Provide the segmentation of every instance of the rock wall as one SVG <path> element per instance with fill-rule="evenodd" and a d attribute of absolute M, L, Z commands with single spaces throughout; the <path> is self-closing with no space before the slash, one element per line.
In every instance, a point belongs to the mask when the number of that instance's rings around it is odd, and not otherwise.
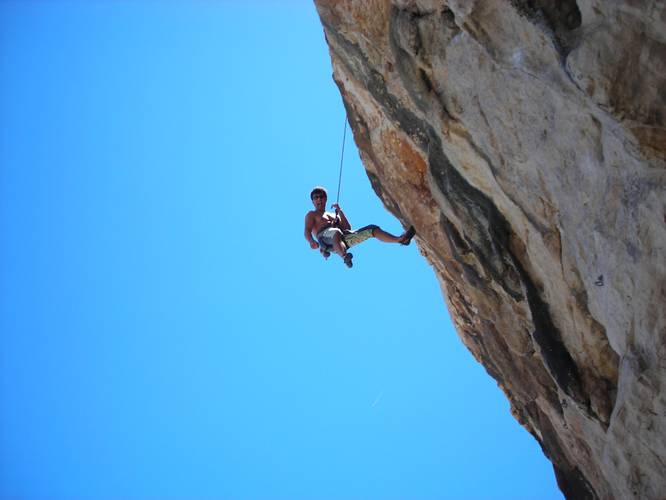
<path fill-rule="evenodd" d="M 568 498 L 666 499 L 666 96 L 666 3 L 656 0 L 315 0 L 329 46 L 334 72 L 369 179 L 385 206 L 405 224 L 416 226 L 419 249 L 435 270 L 460 338 L 507 395 L 515 418 L 536 438 L 553 465 L 560 488 Z"/>

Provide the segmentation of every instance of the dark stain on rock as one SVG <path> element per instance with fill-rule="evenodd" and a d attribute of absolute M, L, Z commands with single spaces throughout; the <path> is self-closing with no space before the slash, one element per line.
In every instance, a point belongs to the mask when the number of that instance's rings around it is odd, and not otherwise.
<path fill-rule="evenodd" d="M 454 225 L 443 216 L 441 223 L 450 245 L 453 257 L 461 266 L 464 276 L 469 284 L 476 288 L 489 293 L 489 288 L 485 280 L 479 274 L 473 266 L 465 262 L 463 255 L 471 252 L 471 249 L 464 240 Z"/>
<path fill-rule="evenodd" d="M 586 409 L 590 408 L 589 398 L 584 395 L 577 366 L 561 339 L 561 335 L 552 321 L 548 307 L 541 297 L 536 286 L 509 248 L 509 239 L 512 231 L 507 221 L 487 197 L 467 183 L 448 161 L 443 152 L 440 143 L 437 147 L 430 146 L 430 155 L 429 162 L 432 174 L 440 190 L 450 203 L 465 228 L 465 241 L 485 270 L 504 290 L 510 296 L 519 301 L 525 298 L 521 290 L 525 290 L 535 329 L 532 336 L 551 375 L 559 388 Z"/>
<path fill-rule="evenodd" d="M 442 8 L 442 21 L 443 25 L 447 27 L 450 30 L 457 30 L 458 28 L 455 21 L 455 15 L 453 11 L 447 7 Z"/>
<path fill-rule="evenodd" d="M 558 485 L 567 499 L 595 500 L 598 498 L 589 482 L 579 468 L 571 464 L 570 460 L 563 445 L 560 441 L 557 433 L 548 417 L 535 402 L 531 401 L 525 405 L 525 411 L 533 423 L 535 427 L 539 429 L 540 436 L 534 432 L 531 433 L 539 443 L 544 453 L 552 462 Z"/>
<path fill-rule="evenodd" d="M 554 463 L 553 466 L 558 486 L 567 499 L 584 500 L 595 500 L 598 498 L 592 487 L 578 467 L 574 467 L 567 469 L 560 467 Z"/>
<path fill-rule="evenodd" d="M 518 12 L 533 23 L 545 28 L 552 33 L 553 39 L 563 59 L 568 55 L 578 42 L 578 34 L 576 30 L 581 26 L 582 16 L 576 0 L 510 0 L 510 2 Z"/>
<path fill-rule="evenodd" d="M 610 422 L 610 417 L 614 408 L 617 394 L 619 357 L 610 345 L 606 331 L 603 325 L 596 320 L 589 309 L 589 298 L 581 277 L 576 269 L 569 270 L 575 278 L 575 283 L 572 287 L 572 295 L 578 308 L 586 319 L 590 336 L 596 346 L 596 355 L 600 361 L 582 366 L 581 376 L 585 392 L 590 398 L 590 404 L 602 426 L 607 429 Z M 599 275 L 594 285 L 603 286 L 603 276 Z"/>
<path fill-rule="evenodd" d="M 452 248 L 452 252 L 457 259 L 460 260 L 461 256 L 470 253 L 471 249 L 462 237 L 455 226 L 446 218 L 442 216 L 441 224 Z"/>
<path fill-rule="evenodd" d="M 433 92 L 434 88 L 432 82 L 425 71 L 423 69 L 419 69 L 419 77 L 427 93 Z"/>
<path fill-rule="evenodd" d="M 422 46 L 421 37 L 416 20 L 420 15 L 412 11 L 404 10 L 393 7 L 391 13 L 389 31 L 389 39 L 392 51 L 395 55 L 396 67 L 403 82 L 410 82 L 405 87 L 411 98 L 420 110 L 424 111 L 430 107 L 429 101 L 425 98 L 432 89 L 432 84 L 423 70 L 415 63 Z"/>
<path fill-rule="evenodd" d="M 440 107 L 439 111 L 445 121 L 452 118 L 441 91 L 436 88 L 426 69 L 430 69 L 430 60 L 433 56 L 432 52 L 443 52 L 451 39 L 461 31 L 456 25 L 453 12 L 446 8 L 442 8 L 441 14 L 436 11 L 422 12 L 415 8 L 399 8 L 393 5 L 389 21 L 389 43 L 395 58 L 397 70 L 403 84 L 417 108 L 423 112 L 430 111 L 434 102 Z M 442 25 L 446 33 L 435 33 L 435 26 L 441 30 Z M 434 100 L 428 99 L 430 95 L 435 96 Z M 441 15 L 441 20 L 437 19 L 436 15 Z"/>
<path fill-rule="evenodd" d="M 431 174 L 441 192 L 446 198 L 455 214 L 465 227 L 465 241 L 483 267 L 486 273 L 490 276 L 515 300 L 520 301 L 524 299 L 519 274 L 508 251 L 508 238 L 511 232 L 506 221 L 488 198 L 468 183 L 464 179 L 451 164 L 443 152 L 440 140 L 432 129 L 428 128 L 429 142 L 427 149 L 429 153 L 429 163 Z"/>
<path fill-rule="evenodd" d="M 551 375 L 562 390 L 590 413 L 590 405 L 589 398 L 583 394 L 580 374 L 577 366 L 563 342 L 559 331 L 553 323 L 547 304 L 542 300 L 537 288 L 522 267 L 520 270 L 525 288 L 534 326 L 533 339 L 539 347 L 541 355 Z"/>

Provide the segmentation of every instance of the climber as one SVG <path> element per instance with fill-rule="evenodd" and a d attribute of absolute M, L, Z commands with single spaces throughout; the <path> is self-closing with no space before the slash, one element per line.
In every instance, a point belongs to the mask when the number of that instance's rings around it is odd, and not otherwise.
<path fill-rule="evenodd" d="M 332 251 L 339 255 L 347 266 L 351 268 L 353 255 L 347 249 L 372 237 L 384 242 L 399 243 L 408 246 L 416 232 L 412 226 L 399 237 L 386 232 L 376 225 L 369 225 L 352 232 L 351 226 L 346 216 L 337 203 L 331 206 L 335 209 L 335 213 L 326 212 L 327 192 L 323 187 L 317 186 L 312 191 L 310 195 L 314 208 L 305 215 L 305 237 L 313 250 L 319 248 L 323 257 L 327 259 Z M 316 234 L 316 239 L 312 237 Z"/>

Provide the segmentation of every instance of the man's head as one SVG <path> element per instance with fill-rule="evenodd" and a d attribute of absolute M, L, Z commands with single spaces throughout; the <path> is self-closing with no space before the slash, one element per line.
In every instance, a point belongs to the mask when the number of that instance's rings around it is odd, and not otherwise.
<path fill-rule="evenodd" d="M 320 186 L 315 186 L 317 187 L 314 187 L 310 194 L 311 200 L 314 201 L 315 197 L 316 196 L 323 197 L 325 200 L 327 197 L 327 193 L 326 189 Z"/>
<path fill-rule="evenodd" d="M 310 196 L 314 206 L 316 210 L 324 210 L 326 206 L 327 198 L 327 194 L 326 189 L 320 186 L 316 186 L 311 192 Z"/>

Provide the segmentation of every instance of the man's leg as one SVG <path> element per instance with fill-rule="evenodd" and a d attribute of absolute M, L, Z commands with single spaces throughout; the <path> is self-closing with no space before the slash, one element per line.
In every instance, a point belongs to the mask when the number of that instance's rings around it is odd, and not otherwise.
<path fill-rule="evenodd" d="M 347 252 L 347 246 L 342 239 L 342 233 L 335 233 L 333 240 L 333 246 L 335 253 L 341 256 L 346 266 L 350 268 L 353 266 L 352 261 L 353 254 Z"/>
<path fill-rule="evenodd" d="M 344 259 L 345 255 L 347 252 L 347 248 L 341 237 L 341 233 L 338 232 L 334 235 L 333 240 L 333 249 L 335 253 L 339 255 Z"/>
<path fill-rule="evenodd" d="M 385 242 L 394 243 L 402 243 L 407 244 L 413 235 L 413 231 L 410 229 L 406 231 L 400 236 L 395 236 L 383 230 L 380 227 L 376 226 L 373 229 L 373 236 L 381 241 Z"/>

